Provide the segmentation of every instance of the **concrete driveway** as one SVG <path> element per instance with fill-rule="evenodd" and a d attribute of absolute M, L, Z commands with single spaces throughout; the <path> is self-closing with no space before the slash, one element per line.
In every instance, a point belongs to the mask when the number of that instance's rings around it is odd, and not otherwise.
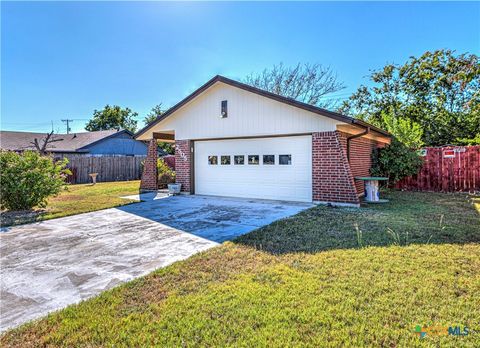
<path fill-rule="evenodd" d="M 1 271 L 0 291 L 1 309 L 0 332 L 30 320 L 43 316 L 49 312 L 91 297 L 118 284 L 146 274 L 156 269 L 186 258 L 198 252 L 205 250 L 281 218 L 287 217 L 311 206 L 311 204 L 199 196 L 183 196 L 167 197 L 163 194 L 147 194 L 141 197 L 146 201 L 121 207 L 36 223 L 1 229 L 0 237 Z"/>

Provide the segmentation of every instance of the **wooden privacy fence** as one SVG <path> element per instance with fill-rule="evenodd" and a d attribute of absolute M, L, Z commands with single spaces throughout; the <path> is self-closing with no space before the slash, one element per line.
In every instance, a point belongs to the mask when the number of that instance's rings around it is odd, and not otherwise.
<path fill-rule="evenodd" d="M 445 147 L 429 147 L 421 150 L 424 158 L 424 163 L 421 169 L 417 175 L 403 179 L 396 184 L 396 188 L 410 190 L 452 192 L 461 191 L 480 191 L 480 146 L 447 146 Z"/>
<path fill-rule="evenodd" d="M 97 181 L 102 182 L 133 180 L 137 180 L 141 178 L 141 163 L 145 160 L 146 156 L 132 156 L 110 155 L 104 155 L 100 156 L 92 155 L 64 154 L 66 155 L 56 156 L 58 158 L 66 157 L 69 161 L 67 167 L 73 172 L 67 179 L 68 182 L 74 184 L 87 183 L 91 182 L 90 173 L 98 173 Z"/>

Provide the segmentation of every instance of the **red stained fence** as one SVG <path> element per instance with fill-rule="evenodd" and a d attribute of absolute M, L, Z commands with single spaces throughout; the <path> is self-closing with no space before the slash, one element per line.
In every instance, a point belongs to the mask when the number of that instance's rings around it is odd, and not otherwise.
<path fill-rule="evenodd" d="M 424 164 L 419 173 L 415 176 L 404 178 L 396 184 L 396 188 L 409 190 L 428 191 L 454 192 L 459 191 L 480 191 L 480 146 L 450 146 L 448 147 L 430 147 L 424 149 Z"/>

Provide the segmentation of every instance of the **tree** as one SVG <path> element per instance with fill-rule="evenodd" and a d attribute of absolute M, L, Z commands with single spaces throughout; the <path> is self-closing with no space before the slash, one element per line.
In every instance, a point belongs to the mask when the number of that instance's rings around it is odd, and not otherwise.
<path fill-rule="evenodd" d="M 164 109 L 162 105 L 164 103 L 159 103 L 151 109 L 151 110 L 146 116 L 144 119 L 145 124 L 148 124 L 154 121 L 159 117 L 165 113 L 166 109 Z M 163 150 L 168 154 L 172 154 L 173 155 L 175 151 L 174 148 L 174 144 L 172 143 L 158 141 L 157 143 L 159 147 Z"/>
<path fill-rule="evenodd" d="M 374 125 L 379 126 L 381 122 L 385 128 L 392 136 L 392 140 L 390 144 L 383 148 L 375 148 L 372 153 L 372 162 L 371 175 L 378 176 L 388 177 L 390 185 L 407 176 L 415 175 L 421 167 L 423 162 L 417 151 L 423 144 L 422 138 L 423 131 L 420 125 L 409 119 L 396 116 L 390 109 L 390 112 L 381 112 L 381 121 L 373 120 Z"/>
<path fill-rule="evenodd" d="M 169 155 L 174 155 L 175 153 L 175 144 L 170 142 L 166 142 L 158 141 L 157 144 L 163 151 Z"/>
<path fill-rule="evenodd" d="M 423 145 L 423 130 L 419 124 L 407 118 L 397 117 L 392 113 L 382 112 L 381 115 L 381 119 L 385 130 L 386 130 L 394 137 L 408 148 L 414 150 L 420 149 Z M 382 125 L 377 124 L 378 127 L 381 127 Z"/>
<path fill-rule="evenodd" d="M 144 123 L 147 124 L 148 124 L 154 121 L 159 117 L 166 111 L 163 107 L 162 104 L 164 103 L 159 103 L 151 109 L 151 110 L 146 116 L 144 119 Z"/>
<path fill-rule="evenodd" d="M 138 116 L 138 113 L 134 112 L 130 109 L 128 107 L 124 109 L 117 105 L 111 106 L 107 104 L 103 110 L 94 110 L 93 117 L 86 125 L 85 128 L 88 131 L 94 131 L 116 129 L 116 130 L 125 129 L 135 133 L 138 122 L 134 119 Z"/>
<path fill-rule="evenodd" d="M 420 58 L 412 57 L 403 65 L 388 64 L 382 69 L 371 73 L 370 79 L 373 83 L 373 87 L 362 86 L 345 102 L 338 111 L 380 126 L 386 128 L 382 114 L 387 111 L 397 118 L 413 122 L 423 129 L 422 141 L 429 146 L 435 146 L 449 144 L 465 144 L 479 136 L 480 132 L 480 67 L 478 55 L 470 54 L 455 55 L 454 51 L 448 50 L 439 50 L 432 52 L 427 51 Z"/>
<path fill-rule="evenodd" d="M 46 134 L 45 138 L 39 140 L 38 138 L 34 138 L 34 141 L 30 144 L 34 145 L 39 154 L 44 156 L 48 154 L 47 148 L 49 144 L 56 142 L 62 141 L 65 139 L 61 138 L 55 138 L 52 130 L 51 132 Z"/>
<path fill-rule="evenodd" d="M 477 133 L 475 137 L 473 138 L 469 138 L 459 139 L 459 141 L 460 141 L 466 145 L 480 145 L 480 133 Z"/>
<path fill-rule="evenodd" d="M 325 98 L 333 93 L 346 88 L 342 83 L 338 81 L 336 73 L 328 67 L 324 67 L 319 64 L 298 64 L 293 67 L 287 67 L 280 63 L 279 65 L 275 65 L 270 69 L 266 69 L 261 73 L 252 73 L 245 78 L 244 82 L 252 86 L 280 95 L 319 107 L 326 108 L 333 107 L 336 103 L 335 98 Z"/>
<path fill-rule="evenodd" d="M 383 148 L 375 148 L 372 153 L 372 167 L 370 171 L 373 176 L 377 176 L 388 177 L 390 185 L 407 176 L 416 174 L 422 165 L 423 162 L 417 151 L 423 144 L 422 138 L 423 131 L 420 125 L 409 119 L 396 116 L 391 109 L 389 112 L 382 112 L 379 119 L 372 119 L 372 124 L 378 127 L 382 127 L 392 135 L 392 140 L 390 144 Z"/>
<path fill-rule="evenodd" d="M 372 124 L 378 127 L 382 127 L 392 135 L 392 140 L 390 144 L 383 148 L 374 148 L 372 154 L 372 167 L 370 171 L 373 176 L 378 176 L 387 177 L 390 186 L 402 178 L 416 174 L 421 167 L 423 162 L 417 151 L 423 144 L 422 135 L 423 137 L 423 131 L 420 125 L 408 119 L 397 116 L 391 109 L 386 112 L 381 111 L 380 120 L 372 118 Z"/>

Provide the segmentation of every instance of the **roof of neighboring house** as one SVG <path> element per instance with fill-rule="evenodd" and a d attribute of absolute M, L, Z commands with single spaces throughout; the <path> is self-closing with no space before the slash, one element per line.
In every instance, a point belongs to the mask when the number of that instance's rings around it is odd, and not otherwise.
<path fill-rule="evenodd" d="M 155 120 L 147 125 L 136 133 L 135 138 L 172 114 L 186 104 L 202 93 L 217 82 L 221 82 L 271 99 L 308 111 L 346 123 L 359 125 L 363 127 L 367 127 L 383 135 L 390 136 L 388 132 L 360 120 L 335 112 L 324 109 L 283 96 L 260 89 L 225 77 L 220 75 L 217 75 L 164 113 Z"/>
<path fill-rule="evenodd" d="M 49 143 L 46 150 L 50 152 L 88 152 L 88 147 L 106 139 L 123 133 L 126 133 L 132 136 L 134 135 L 126 130 L 105 130 L 103 131 L 85 132 L 66 134 L 53 134 L 51 138 L 58 141 Z M 16 132 L 18 131 L 0 131 L 0 148 L 4 150 L 20 151 L 29 150 L 35 150 L 35 146 L 33 145 L 34 139 L 37 139 L 41 146 L 48 133 Z"/>

